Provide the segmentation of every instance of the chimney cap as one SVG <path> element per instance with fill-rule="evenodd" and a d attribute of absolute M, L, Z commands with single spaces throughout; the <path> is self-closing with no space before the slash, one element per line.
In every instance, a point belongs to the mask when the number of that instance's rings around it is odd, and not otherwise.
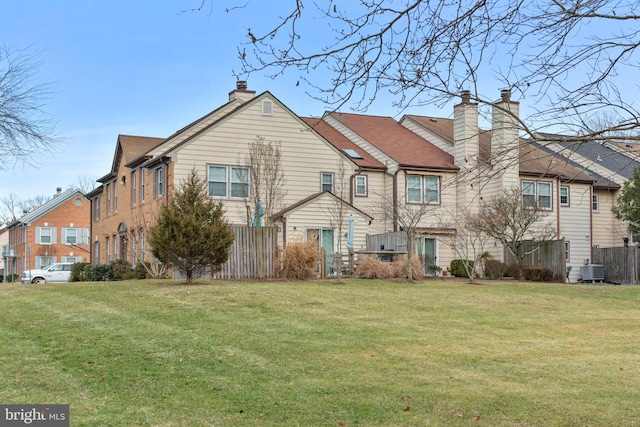
<path fill-rule="evenodd" d="M 501 98 L 502 102 L 508 102 L 510 101 L 511 91 L 510 89 L 502 89 L 501 92 Z"/>
<path fill-rule="evenodd" d="M 469 104 L 470 102 L 471 93 L 470 90 L 462 90 L 461 93 L 461 102 L 464 104 Z"/>
<path fill-rule="evenodd" d="M 239 90 L 247 90 L 247 81 L 245 80 L 238 80 L 236 84 L 236 88 Z"/>

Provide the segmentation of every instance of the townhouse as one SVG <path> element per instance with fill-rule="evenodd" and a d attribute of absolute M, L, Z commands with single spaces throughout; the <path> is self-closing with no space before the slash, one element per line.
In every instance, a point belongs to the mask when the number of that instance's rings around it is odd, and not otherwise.
<path fill-rule="evenodd" d="M 63 192 L 59 187 L 53 198 L 32 211 L 13 221 L 7 225 L 8 240 L 6 274 L 20 274 L 25 270 L 42 267 L 55 262 L 90 262 L 89 244 L 90 228 L 90 203 L 80 190 L 70 189 Z"/>
<path fill-rule="evenodd" d="M 633 152 L 633 146 L 626 147 L 627 144 L 603 141 L 590 141 L 578 140 L 560 135 L 540 135 L 541 142 L 539 144 L 559 157 L 568 159 L 598 177 L 591 199 L 592 207 L 592 228 L 594 237 L 592 242 L 594 246 L 607 247 L 622 246 L 634 242 L 634 238 L 630 234 L 626 223 L 615 218 L 611 209 L 615 202 L 622 186 L 626 180 L 632 177 L 634 171 L 640 164 L 638 157 Z"/>
<path fill-rule="evenodd" d="M 515 187 L 523 193 L 522 197 L 547 213 L 545 220 L 555 227 L 558 239 L 564 239 L 566 265 L 579 265 L 591 257 L 591 246 L 613 243 L 604 220 L 613 223 L 609 200 L 620 187 L 609 175 L 599 174 L 551 148 L 519 138 L 518 119 L 519 103 L 511 100 L 509 91 L 503 91 L 493 107 L 491 130 L 482 130 L 478 125 L 478 106 L 470 101 L 470 93 L 462 92 L 460 103 L 454 106 L 454 119 L 408 115 L 397 121 L 390 117 L 329 112 L 318 118 L 298 116 L 271 93 L 248 90 L 245 82 L 239 82 L 226 103 L 166 138 L 139 137 L 120 135 L 117 140 L 111 171 L 99 179 L 100 186 L 87 195 L 92 204 L 91 239 L 92 261 L 99 264 L 125 258 L 133 263 L 150 258 L 145 232 L 154 223 L 158 210 L 167 202 L 175 187 L 194 168 L 206 179 L 210 196 L 224 202 L 227 218 L 232 224 L 251 225 L 257 201 L 253 196 L 249 156 L 251 143 L 262 140 L 278 148 L 284 177 L 284 192 L 264 217 L 278 228 L 278 244 L 282 247 L 291 242 L 312 240 L 329 252 L 347 252 L 346 225 L 349 220 L 354 228 L 353 242 L 347 243 L 356 250 L 366 249 L 366 235 L 401 230 L 397 218 L 381 215 L 377 207 L 386 203 L 397 209 L 401 206 L 426 207 L 427 212 L 419 225 L 418 249 L 427 264 L 436 264 L 443 268 L 460 255 L 455 249 L 456 221 L 464 210 L 477 210 L 483 200 Z M 502 247 L 493 241 L 487 249 L 498 259 L 502 259 Z M 573 268 L 571 282 L 579 278 L 578 268 Z"/>
<path fill-rule="evenodd" d="M 117 259 L 126 259 L 133 263 L 150 258 L 150 249 L 145 241 L 145 232 L 154 222 L 159 209 L 166 204 L 174 190 L 193 168 L 207 181 L 209 196 L 224 202 L 226 217 L 231 224 L 248 225 L 252 223 L 254 207 L 257 201 L 252 199 L 252 175 L 249 170 L 249 145 L 260 139 L 278 148 L 281 154 L 281 167 L 285 172 L 283 194 L 264 217 L 276 219 L 279 230 L 279 245 L 312 239 L 331 252 L 345 251 L 346 240 L 337 230 L 346 230 L 350 217 L 353 224 L 353 248 L 364 249 L 372 217 L 353 205 L 353 199 L 369 198 L 368 182 L 355 177 L 365 170 L 384 167 L 372 161 L 368 164 L 331 144 L 269 92 L 259 94 L 246 88 L 246 82 L 238 82 L 236 89 L 230 92 L 228 102 L 166 138 L 153 138 L 122 136 L 118 138 L 111 171 L 98 181 L 102 184 L 88 195 L 92 205 L 92 260 L 96 263 L 104 263 Z M 329 197 L 322 192 L 332 193 Z"/>

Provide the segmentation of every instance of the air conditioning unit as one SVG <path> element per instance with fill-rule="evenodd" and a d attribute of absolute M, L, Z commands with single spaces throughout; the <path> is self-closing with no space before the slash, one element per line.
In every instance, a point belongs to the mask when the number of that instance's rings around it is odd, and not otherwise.
<path fill-rule="evenodd" d="M 604 279 L 604 269 L 603 265 L 595 264 L 588 264 L 580 267 L 581 279 L 584 282 L 593 282 L 598 281 L 602 282 Z"/>

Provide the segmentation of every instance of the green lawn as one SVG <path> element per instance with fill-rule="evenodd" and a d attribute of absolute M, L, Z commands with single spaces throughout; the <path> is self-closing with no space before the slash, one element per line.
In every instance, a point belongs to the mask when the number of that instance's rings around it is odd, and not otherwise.
<path fill-rule="evenodd" d="M 482 285 L 437 280 L 411 284 L 377 281 L 351 280 L 341 286 L 327 282 L 217 282 L 188 286 L 174 282 L 135 281 L 111 283 L 74 283 L 58 285 L 0 285 L 0 403 L 70 403 L 72 426 L 517 426 L 630 426 L 640 422 L 640 287 L 487 282 Z"/>

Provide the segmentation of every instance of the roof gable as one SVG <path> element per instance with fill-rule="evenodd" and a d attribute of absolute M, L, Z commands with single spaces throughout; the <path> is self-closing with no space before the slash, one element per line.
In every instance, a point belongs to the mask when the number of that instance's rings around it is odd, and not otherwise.
<path fill-rule="evenodd" d="M 271 218 L 277 220 L 281 218 L 285 218 L 290 214 L 297 210 L 314 203 L 325 198 L 330 198 L 345 205 L 351 210 L 364 218 L 368 219 L 369 221 L 373 220 L 373 217 L 365 213 L 339 197 L 328 191 L 316 193 L 303 199 L 272 215 Z"/>
<path fill-rule="evenodd" d="M 29 225 L 36 220 L 60 206 L 75 197 L 79 197 L 86 198 L 79 189 L 70 189 L 53 197 L 53 198 L 27 214 L 9 224 L 7 228 L 12 228 L 19 224 Z"/>
<path fill-rule="evenodd" d="M 119 168 L 121 164 L 127 165 L 133 162 L 137 159 L 145 156 L 148 152 L 162 143 L 165 138 L 125 135 L 119 134 L 117 139 L 115 152 L 110 173 L 96 180 L 103 183 L 116 177 Z"/>

